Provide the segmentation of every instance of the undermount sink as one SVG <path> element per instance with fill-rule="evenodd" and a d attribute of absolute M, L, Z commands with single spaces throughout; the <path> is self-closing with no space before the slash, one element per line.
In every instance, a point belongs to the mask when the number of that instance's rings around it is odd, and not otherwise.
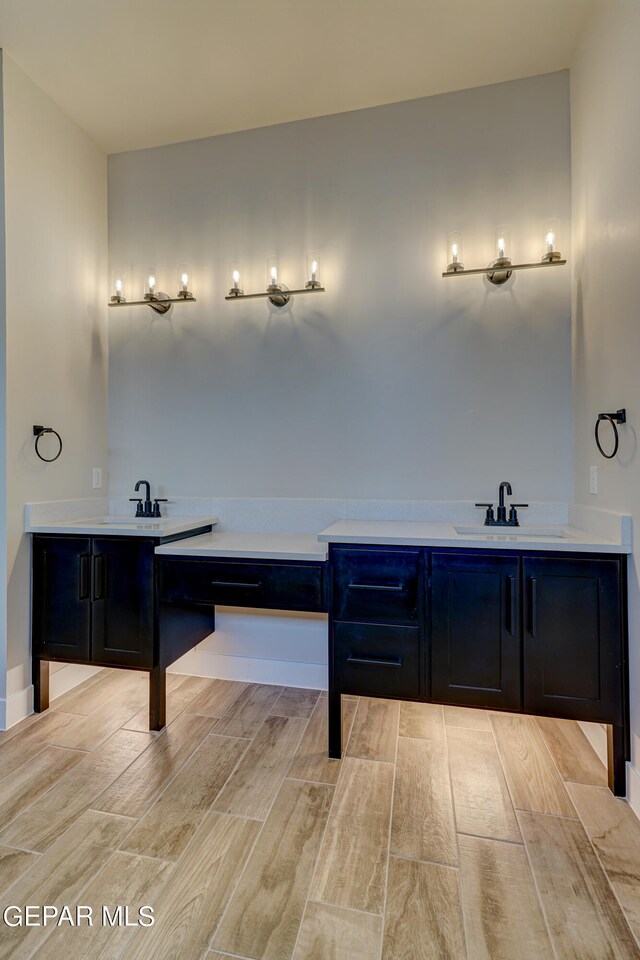
<path fill-rule="evenodd" d="M 560 540 L 570 538 L 570 534 L 566 531 L 555 527 L 521 527 L 473 525 L 454 526 L 456 533 L 465 536 L 480 537 L 486 539 L 505 538 L 519 540 L 526 540 L 536 538 Z"/>
<path fill-rule="evenodd" d="M 154 526 L 167 520 L 164 518 L 119 516 L 108 516 L 106 517 L 100 517 L 87 520 L 77 521 L 83 525 L 100 526 L 122 526 L 126 525 L 137 526 Z"/>

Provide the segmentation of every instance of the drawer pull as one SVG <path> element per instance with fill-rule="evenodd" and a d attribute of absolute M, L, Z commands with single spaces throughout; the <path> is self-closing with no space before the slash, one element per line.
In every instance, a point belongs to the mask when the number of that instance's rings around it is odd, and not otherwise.
<path fill-rule="evenodd" d="M 392 657 L 366 657 L 354 656 L 351 652 L 347 658 L 347 662 L 354 663 L 358 663 L 373 664 L 385 666 L 398 667 L 402 666 L 402 657 L 398 656 Z"/>
<path fill-rule="evenodd" d="M 218 580 L 214 580 L 210 583 L 215 586 L 232 587 L 255 589 L 259 589 L 263 586 L 261 582 L 254 583 L 246 582 L 239 582 Z"/>
<path fill-rule="evenodd" d="M 361 583 L 349 583 L 347 588 L 352 589 L 375 591 L 402 592 L 404 588 L 403 584 L 395 584 L 389 585 Z"/>

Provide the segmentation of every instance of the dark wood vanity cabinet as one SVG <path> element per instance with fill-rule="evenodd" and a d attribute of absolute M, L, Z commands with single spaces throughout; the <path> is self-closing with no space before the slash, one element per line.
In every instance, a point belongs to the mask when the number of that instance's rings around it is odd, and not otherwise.
<path fill-rule="evenodd" d="M 341 694 L 412 699 L 608 723 L 610 784 L 617 796 L 626 794 L 625 762 L 629 755 L 628 686 L 626 605 L 626 557 L 615 555 L 558 554 L 511 551 L 501 553 L 470 549 L 450 549 L 331 545 L 329 559 L 330 595 L 329 689 L 329 755 L 341 757 Z"/>
<path fill-rule="evenodd" d="M 63 661 L 147 669 L 152 667 L 154 658 L 153 603 L 154 541 L 137 538 L 79 538 L 36 535 L 33 544 L 33 622 L 32 629 L 34 653 Z"/>
<path fill-rule="evenodd" d="M 512 555 L 466 555 L 434 552 L 431 556 L 430 651 L 431 673 L 431 696 L 435 701 L 517 711 L 521 709 L 520 577 L 520 559 Z"/>

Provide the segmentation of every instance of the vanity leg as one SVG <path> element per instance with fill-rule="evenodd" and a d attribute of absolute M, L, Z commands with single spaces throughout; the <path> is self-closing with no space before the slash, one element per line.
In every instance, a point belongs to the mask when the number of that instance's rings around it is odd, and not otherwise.
<path fill-rule="evenodd" d="M 328 699 L 328 757 L 334 759 L 341 759 L 342 755 L 342 730 L 341 701 L 341 694 L 329 690 Z"/>
<path fill-rule="evenodd" d="M 149 696 L 149 729 L 157 731 L 164 728 L 166 721 L 166 669 L 157 667 L 150 671 Z"/>
<path fill-rule="evenodd" d="M 32 667 L 32 678 L 34 690 L 34 712 L 39 713 L 49 708 L 49 661 L 34 657 Z"/>
<path fill-rule="evenodd" d="M 609 787 L 616 797 L 626 797 L 627 793 L 626 776 L 626 764 L 627 756 L 625 730 L 623 726 L 607 725 L 607 754 Z"/>

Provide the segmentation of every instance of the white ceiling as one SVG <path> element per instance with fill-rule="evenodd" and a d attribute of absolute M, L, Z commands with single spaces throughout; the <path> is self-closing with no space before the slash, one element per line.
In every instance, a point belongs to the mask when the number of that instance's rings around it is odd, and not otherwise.
<path fill-rule="evenodd" d="M 0 44 L 15 62 L 109 153 L 339 112 L 518 78 L 566 68 L 585 22 L 597 0 L 296 0 L 0 0 Z"/>

